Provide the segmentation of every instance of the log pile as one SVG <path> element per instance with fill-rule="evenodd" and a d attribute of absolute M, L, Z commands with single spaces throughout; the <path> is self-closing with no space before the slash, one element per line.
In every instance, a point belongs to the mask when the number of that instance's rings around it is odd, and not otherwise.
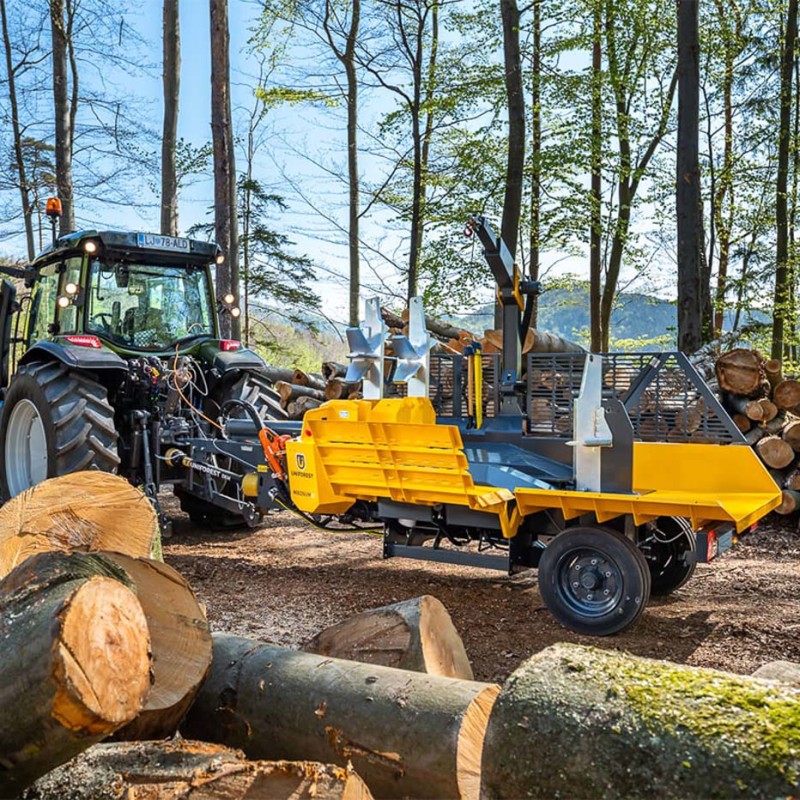
<path fill-rule="evenodd" d="M 523 664 L 504 686 L 474 681 L 463 644 L 445 608 L 435 598 L 424 596 L 363 612 L 318 633 L 301 652 L 227 634 L 210 635 L 203 611 L 185 581 L 170 567 L 137 554 L 72 552 L 61 536 L 58 550 L 31 554 L 0 581 L 0 798 L 83 800 L 87 798 L 303 798 L 319 800 L 368 800 L 372 798 L 660 797 L 669 798 L 797 796 L 800 785 L 800 688 L 571 645 L 551 646 Z"/>
<path fill-rule="evenodd" d="M 800 509 L 800 380 L 784 375 L 780 360 L 764 359 L 758 350 L 735 348 L 720 355 L 716 360 L 715 373 L 720 399 L 737 426 L 744 434 L 783 492 L 783 500 L 776 513 L 787 516 Z"/>

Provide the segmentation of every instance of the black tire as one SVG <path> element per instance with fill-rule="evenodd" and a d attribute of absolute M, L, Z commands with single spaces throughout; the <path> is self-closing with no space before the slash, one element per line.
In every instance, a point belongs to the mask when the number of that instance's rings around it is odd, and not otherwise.
<path fill-rule="evenodd" d="M 253 372 L 245 372 L 231 379 L 223 380 L 214 388 L 206 402 L 205 410 L 209 417 L 216 420 L 219 414 L 220 408 L 225 401 L 235 399 L 252 404 L 262 419 L 267 420 L 280 420 L 287 419 L 287 415 L 280 405 L 280 396 L 274 389 L 271 381 L 263 375 Z M 244 410 L 233 410 L 232 417 L 245 417 Z"/>
<path fill-rule="evenodd" d="M 685 585 L 695 572 L 696 566 L 696 537 L 687 519 L 676 517 L 660 517 L 646 527 L 646 538 L 642 548 L 651 574 L 651 594 L 655 596 L 668 595 Z"/>
<path fill-rule="evenodd" d="M 55 361 L 30 363 L 20 367 L 8 390 L 0 418 L 0 489 L 6 499 L 23 490 L 23 475 L 10 472 L 9 462 L 22 410 L 14 412 L 25 400 L 24 408 L 33 407 L 41 423 L 46 453 L 46 465 L 41 465 L 48 478 L 88 469 L 116 472 L 120 462 L 117 445 L 118 435 L 114 421 L 114 411 L 109 403 L 106 388 L 82 372 Z M 9 437 L 9 424 L 15 426 Z"/>
<path fill-rule="evenodd" d="M 643 554 L 634 543 L 615 530 L 598 526 L 571 528 L 556 536 L 547 546 L 542 554 L 538 567 L 538 584 L 543 601 L 556 620 L 563 626 L 580 634 L 603 636 L 614 634 L 634 624 L 643 612 L 649 599 L 651 579 L 649 569 Z"/>

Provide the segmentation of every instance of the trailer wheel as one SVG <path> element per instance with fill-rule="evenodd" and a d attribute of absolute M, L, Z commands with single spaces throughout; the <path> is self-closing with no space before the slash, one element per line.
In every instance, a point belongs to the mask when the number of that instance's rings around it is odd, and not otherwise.
<path fill-rule="evenodd" d="M 120 462 L 117 447 L 118 434 L 114 422 L 114 412 L 108 401 L 106 388 L 81 372 L 55 361 L 31 363 L 21 366 L 7 393 L 0 420 L 0 480 L 3 496 L 9 498 L 48 478 L 88 469 L 115 472 Z"/>
<path fill-rule="evenodd" d="M 676 517 L 661 517 L 646 526 L 647 537 L 643 545 L 643 550 L 650 571 L 652 584 L 651 593 L 656 596 L 667 595 L 682 587 L 694 574 L 696 567 L 695 553 L 696 549 L 696 537 L 687 519 Z"/>
<path fill-rule="evenodd" d="M 601 636 L 613 634 L 633 624 L 643 612 L 649 598 L 651 579 L 647 563 L 642 553 L 633 542 L 614 530 L 597 526 L 572 528 L 556 536 L 547 546 L 542 554 L 538 569 L 539 588 L 543 601 L 557 621 L 565 627 L 581 634 Z"/>

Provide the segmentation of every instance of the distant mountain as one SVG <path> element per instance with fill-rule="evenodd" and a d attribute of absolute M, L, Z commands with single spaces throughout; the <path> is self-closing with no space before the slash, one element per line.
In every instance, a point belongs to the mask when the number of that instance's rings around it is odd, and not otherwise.
<path fill-rule="evenodd" d="M 636 342 L 638 349 L 650 350 L 671 349 L 676 346 L 677 319 L 675 302 L 662 299 L 639 293 L 621 293 L 612 314 L 612 339 L 619 343 Z M 556 289 L 545 291 L 539 298 L 538 328 L 586 344 L 589 338 L 589 287 L 577 286 L 569 289 Z M 450 317 L 453 323 L 477 333 L 493 326 L 493 315 L 491 306 L 487 305 L 476 314 Z M 766 322 L 770 319 L 768 315 L 757 312 L 746 316 L 746 320 L 757 322 Z M 732 324 L 733 313 L 726 314 L 726 328 Z"/>

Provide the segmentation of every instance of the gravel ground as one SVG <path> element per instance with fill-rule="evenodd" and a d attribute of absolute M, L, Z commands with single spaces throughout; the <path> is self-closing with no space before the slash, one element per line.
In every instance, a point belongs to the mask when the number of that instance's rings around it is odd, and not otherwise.
<path fill-rule="evenodd" d="M 477 680 L 502 680 L 530 655 L 556 642 L 569 641 L 748 674 L 767 661 L 782 659 L 800 661 L 800 538 L 795 521 L 771 520 L 743 539 L 738 548 L 710 565 L 700 565 L 691 582 L 668 598 L 654 598 L 637 625 L 620 634 L 602 639 L 579 636 L 558 626 L 542 604 L 533 571 L 510 578 L 493 571 L 400 559 L 382 560 L 382 538 L 361 534 L 321 532 L 284 514 L 269 516 L 261 528 L 228 532 L 203 532 L 193 526 L 170 498 L 167 507 L 175 522 L 175 536 L 165 544 L 165 560 L 183 573 L 205 604 L 213 628 L 297 648 L 323 628 L 363 610 L 423 594 L 433 594 L 446 605 L 463 637 Z"/>

